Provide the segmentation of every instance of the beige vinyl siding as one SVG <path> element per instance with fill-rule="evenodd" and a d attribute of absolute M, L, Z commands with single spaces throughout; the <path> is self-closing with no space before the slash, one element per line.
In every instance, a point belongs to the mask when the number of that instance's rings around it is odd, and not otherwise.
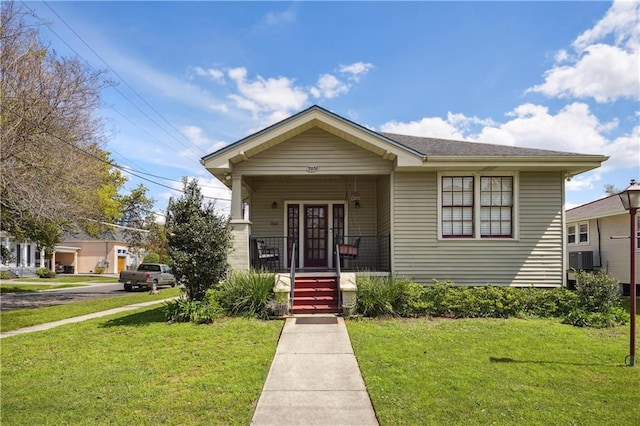
<path fill-rule="evenodd" d="M 630 280 L 630 243 L 629 239 L 611 239 L 612 236 L 628 236 L 630 231 L 629 214 L 621 214 L 600 219 L 602 260 L 602 267 L 606 269 L 608 273 L 617 279 L 622 283 L 628 284 Z M 640 283 L 640 252 L 636 251 L 636 281 Z"/>
<path fill-rule="evenodd" d="M 249 159 L 234 165 L 234 174 L 251 175 L 305 175 L 309 174 L 308 167 L 315 167 L 314 175 L 342 175 L 346 173 L 351 175 L 370 174 L 389 174 L 394 166 L 391 161 L 384 160 L 379 156 L 318 128 L 314 128 L 277 145 Z"/>
<path fill-rule="evenodd" d="M 376 183 L 377 177 L 357 177 L 357 190 L 361 197 L 359 209 L 355 209 L 352 203 L 345 202 L 345 196 L 354 189 L 354 177 L 300 177 L 290 176 L 288 177 L 263 177 L 251 179 L 251 186 L 253 190 L 251 197 L 251 210 L 250 219 L 252 223 L 251 235 L 264 237 L 273 236 L 284 236 L 286 231 L 285 214 L 285 201 L 294 201 L 303 203 L 307 200 L 315 202 L 322 201 L 336 201 L 345 203 L 348 217 L 348 235 L 353 236 L 368 236 L 377 234 L 376 209 L 377 205 L 376 196 Z M 277 202 L 277 209 L 272 208 L 273 202 Z"/>
<path fill-rule="evenodd" d="M 589 230 L 589 244 L 566 244 L 567 249 L 567 253 L 576 252 L 593 251 L 593 263 L 594 267 L 600 266 L 598 240 L 603 237 L 598 234 L 598 224 L 596 218 L 588 221 L 587 220 L 576 222 L 567 222 L 567 227 L 570 225 L 575 225 L 578 230 L 578 224 L 588 222 Z M 567 269 L 570 269 L 568 254 L 567 256 Z"/>
<path fill-rule="evenodd" d="M 562 284 L 563 231 L 562 226 L 562 177 L 560 173 L 520 172 L 519 177 L 519 227 L 519 239 L 438 239 L 437 232 L 438 213 L 437 208 L 437 173 L 395 173 L 394 178 L 394 218 L 395 222 L 393 247 L 395 263 L 395 274 L 413 277 L 417 282 L 430 283 L 432 279 L 451 280 L 460 285 L 483 285 L 489 283 L 496 285 L 524 285 L 557 286 Z"/>

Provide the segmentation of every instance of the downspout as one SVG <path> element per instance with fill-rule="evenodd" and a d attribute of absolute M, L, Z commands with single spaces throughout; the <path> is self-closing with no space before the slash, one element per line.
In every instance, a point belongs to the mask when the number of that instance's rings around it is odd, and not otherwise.
<path fill-rule="evenodd" d="M 601 235 L 600 230 L 599 217 L 596 221 L 598 236 L 598 267 L 601 268 L 602 268 L 602 263 L 601 244 Z"/>

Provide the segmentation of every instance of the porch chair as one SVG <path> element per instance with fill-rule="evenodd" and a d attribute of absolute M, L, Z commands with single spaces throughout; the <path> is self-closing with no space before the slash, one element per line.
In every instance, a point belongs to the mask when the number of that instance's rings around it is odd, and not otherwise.
<path fill-rule="evenodd" d="M 269 269 L 275 269 L 279 262 L 279 249 L 266 246 L 263 240 L 256 240 L 256 247 L 258 255 L 258 262 L 260 266 Z"/>

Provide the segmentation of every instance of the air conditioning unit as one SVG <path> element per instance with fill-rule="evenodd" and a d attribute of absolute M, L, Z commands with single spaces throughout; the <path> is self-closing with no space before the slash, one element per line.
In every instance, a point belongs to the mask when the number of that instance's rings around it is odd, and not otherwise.
<path fill-rule="evenodd" d="M 577 270 L 593 270 L 593 251 L 581 251 L 577 252 L 569 252 L 569 268 Z"/>

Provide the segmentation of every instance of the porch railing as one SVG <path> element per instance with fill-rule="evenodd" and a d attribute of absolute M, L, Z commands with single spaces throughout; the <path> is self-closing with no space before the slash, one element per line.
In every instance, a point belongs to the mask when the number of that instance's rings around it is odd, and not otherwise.
<path fill-rule="evenodd" d="M 390 271 L 390 237 L 386 235 L 380 236 L 374 235 L 372 236 L 344 236 L 335 238 L 333 248 L 328 256 L 334 259 L 334 263 L 337 263 L 336 259 L 340 260 L 341 271 Z M 250 264 L 252 268 L 274 271 L 286 271 L 291 263 L 291 258 L 294 240 L 283 236 L 268 237 L 250 236 Z M 304 247 L 297 244 L 296 255 Z M 297 268 L 305 266 L 298 263 Z"/>

